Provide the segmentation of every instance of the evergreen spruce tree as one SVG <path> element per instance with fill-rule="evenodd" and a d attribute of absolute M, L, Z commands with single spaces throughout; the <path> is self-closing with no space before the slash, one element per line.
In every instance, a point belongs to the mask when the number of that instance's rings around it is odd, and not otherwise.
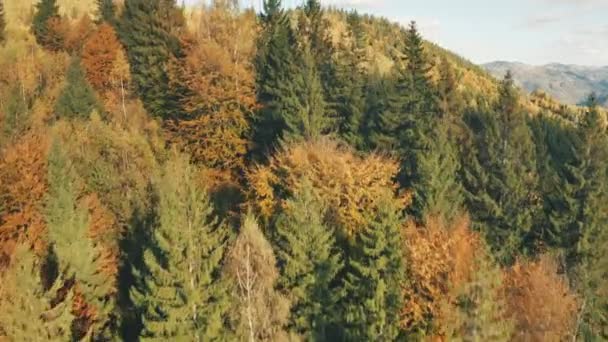
<path fill-rule="evenodd" d="M 225 236 L 213 217 L 211 204 L 206 194 L 197 187 L 192 166 L 182 157 L 177 156 L 168 161 L 157 184 L 158 198 L 158 225 L 153 233 L 153 245 L 147 247 L 144 253 L 145 270 L 141 270 L 139 276 L 140 286 L 133 288 L 131 295 L 134 302 L 141 310 L 143 326 L 141 340 L 212 340 L 220 338 L 222 333 L 223 310 L 226 310 L 225 294 L 218 278 L 218 272 L 223 255 Z"/>
<path fill-rule="evenodd" d="M 115 24 L 116 14 L 116 7 L 113 0 L 97 0 L 98 21 L 100 22 L 104 21 L 111 24 Z"/>
<path fill-rule="evenodd" d="M 13 264 L 2 274 L 2 284 L 0 292 L 0 334 L 12 341 L 70 341 L 70 326 L 74 318 L 71 313 L 71 293 L 68 293 L 63 302 L 59 303 L 52 302 L 60 286 L 55 286 L 48 291 L 44 290 L 41 278 L 40 263 L 35 254 L 25 244 L 17 247 L 13 257 Z"/>
<path fill-rule="evenodd" d="M 118 25 L 119 36 L 126 49 L 134 83 L 147 111 L 152 115 L 163 118 L 178 118 L 183 114 L 179 104 L 180 94 L 169 86 L 169 80 L 166 70 L 166 66 L 171 57 L 180 55 L 180 43 L 172 33 L 171 21 L 167 17 L 168 11 L 173 9 L 175 3 L 161 0 L 126 0 Z"/>
<path fill-rule="evenodd" d="M 257 149 L 263 151 L 273 147 L 280 140 L 293 140 L 314 138 L 327 132 L 331 123 L 325 115 L 325 103 L 317 69 L 310 45 L 306 41 L 302 47 L 298 41 L 287 17 L 281 8 L 279 1 L 266 1 L 264 7 L 268 11 L 262 14 L 263 29 L 258 42 L 258 53 L 256 58 L 258 93 L 258 100 L 263 107 L 255 124 Z"/>
<path fill-rule="evenodd" d="M 278 238 L 276 245 L 278 263 L 280 269 L 279 288 L 285 292 L 292 305 L 289 328 L 306 340 L 327 340 L 327 327 L 336 322 L 336 316 L 339 312 L 336 306 L 338 299 L 336 290 L 332 287 L 332 283 L 341 268 L 340 256 L 336 249 L 333 229 L 328 228 L 323 222 L 325 209 L 314 196 L 311 183 L 306 182 L 293 199 L 287 201 L 285 211 L 278 219 L 276 225 L 276 234 Z"/>
<path fill-rule="evenodd" d="M 0 44 L 4 44 L 6 40 L 6 17 L 4 9 L 4 0 L 0 0 Z"/>
<path fill-rule="evenodd" d="M 84 71 L 81 65 L 80 58 L 73 58 L 67 71 L 67 83 L 59 97 L 55 106 L 55 112 L 57 116 L 64 118 L 88 118 L 93 110 L 99 109 L 97 98 L 93 89 L 86 79 Z"/>
<path fill-rule="evenodd" d="M 32 22 L 32 31 L 39 45 L 46 47 L 50 47 L 51 42 L 49 41 L 51 36 L 48 24 L 51 19 L 60 19 L 59 12 L 59 8 L 55 0 L 40 0 L 35 7 L 35 13 Z"/>
<path fill-rule="evenodd" d="M 372 144 L 379 148 L 390 151 L 395 149 L 402 157 L 403 161 L 399 181 L 402 187 L 413 192 L 413 203 L 408 212 L 421 222 L 429 215 L 440 214 L 444 215 L 446 220 L 450 220 L 460 208 L 462 203 L 460 187 L 456 177 L 459 168 L 456 148 L 450 143 L 449 134 L 446 130 L 447 120 L 439 110 L 438 99 L 429 75 L 430 68 L 424 48 L 423 41 L 413 21 L 405 34 L 404 60 L 398 68 L 398 74 L 394 91 L 390 93 L 383 112 L 379 115 L 371 136 Z"/>
<path fill-rule="evenodd" d="M 382 340 L 391 341 L 396 340 L 400 333 L 400 313 L 403 303 L 402 292 L 404 268 L 400 230 L 402 226 L 399 210 L 387 202 L 383 202 L 379 205 L 378 212 L 369 217 L 369 224 L 360 235 L 354 249 L 350 254 L 346 268 L 345 289 L 344 327 L 347 341 L 377 341 Z"/>
<path fill-rule="evenodd" d="M 500 87 L 500 96 L 495 110 L 486 110 L 468 117 L 468 123 L 475 137 L 475 152 L 465 153 L 463 182 L 467 193 L 467 205 L 472 215 L 474 226 L 484 233 L 491 247 L 501 263 L 511 263 L 518 254 L 530 252 L 533 248 L 526 243 L 530 235 L 540 209 L 538 197 L 538 178 L 536 164 L 535 148 L 530 129 L 526 120 L 526 115 L 518 102 L 518 94 L 508 73 Z"/>
<path fill-rule="evenodd" d="M 87 331 L 79 331 L 78 333 L 96 338 L 108 338 L 112 335 L 111 326 L 116 303 L 112 297 L 114 282 L 101 271 L 100 259 L 103 252 L 95 247 L 89 236 L 89 217 L 86 207 L 78 203 L 77 191 L 78 187 L 75 171 L 56 140 L 52 146 L 49 156 L 48 169 L 48 179 L 49 185 L 48 196 L 46 200 L 46 216 L 49 238 L 52 243 L 53 252 L 56 256 L 60 276 L 58 280 L 67 283 L 73 281 L 74 285 L 69 291 L 76 291 L 83 297 L 86 304 L 91 306 L 94 314 Z"/>

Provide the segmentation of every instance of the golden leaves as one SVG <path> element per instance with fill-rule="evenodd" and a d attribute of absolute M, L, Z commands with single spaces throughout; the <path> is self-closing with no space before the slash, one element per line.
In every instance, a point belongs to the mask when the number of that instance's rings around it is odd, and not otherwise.
<path fill-rule="evenodd" d="M 393 198 L 396 188 L 393 179 L 398 170 L 398 165 L 395 161 L 376 155 L 360 157 L 348 148 L 342 147 L 326 137 L 317 141 L 301 143 L 284 148 L 273 157 L 267 166 L 257 166 L 247 176 L 251 189 L 251 196 L 255 206 L 262 216 L 267 219 L 274 214 L 276 209 L 283 207 L 287 196 L 298 192 L 302 178 L 306 178 L 312 183 L 316 195 L 328 205 L 331 223 L 343 228 L 347 234 L 351 235 L 366 224 L 365 213 L 375 208 L 379 200 L 387 195 Z M 395 198 L 396 202 L 404 200 Z M 405 207 L 403 202 L 399 207 Z"/>

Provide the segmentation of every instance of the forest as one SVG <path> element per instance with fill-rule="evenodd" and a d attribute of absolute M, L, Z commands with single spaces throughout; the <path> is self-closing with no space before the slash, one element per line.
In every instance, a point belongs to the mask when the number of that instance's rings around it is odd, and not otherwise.
<path fill-rule="evenodd" d="M 262 9 L 242 5 L 236 0 L 211 0 L 197 6 L 178 5 L 175 0 L 0 0 L 0 341 L 604 341 L 608 340 L 608 138 L 605 111 L 591 93 L 585 106 L 564 106 L 541 92 L 526 94 L 516 87 L 509 72 L 498 81 L 467 60 L 423 39 L 414 21 L 406 27 L 375 16 L 323 6 L 316 0 L 306 0 L 293 9 L 277 0 L 264 0 Z"/>

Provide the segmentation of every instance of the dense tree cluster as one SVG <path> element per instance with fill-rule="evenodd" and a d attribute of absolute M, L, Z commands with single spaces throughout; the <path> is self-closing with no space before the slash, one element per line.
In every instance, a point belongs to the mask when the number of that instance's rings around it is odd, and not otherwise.
<path fill-rule="evenodd" d="M 423 40 L 414 22 L 404 27 L 367 15 L 324 8 L 318 0 L 307 0 L 298 8 L 286 9 L 280 0 L 265 0 L 260 13 L 240 8 L 237 1 L 213 0 L 195 8 L 183 9 L 173 0 L 97 0 L 87 13 L 66 13 L 61 0 L 40 0 L 33 6 L 31 19 L 9 21 L 0 2 L 0 340 L 17 341 L 146 341 L 393 341 L 412 340 L 515 341 L 608 340 L 608 142 L 606 114 L 592 95 L 586 106 L 573 108 L 558 105 L 539 95 L 522 97 L 509 74 L 497 82 L 465 60 Z M 29 39 L 13 38 L 13 31 Z"/>

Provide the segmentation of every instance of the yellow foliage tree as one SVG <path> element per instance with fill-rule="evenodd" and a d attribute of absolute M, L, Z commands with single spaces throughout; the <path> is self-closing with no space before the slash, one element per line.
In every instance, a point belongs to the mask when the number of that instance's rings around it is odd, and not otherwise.
<path fill-rule="evenodd" d="M 328 205 L 328 218 L 332 224 L 342 228 L 348 237 L 366 225 L 365 212 L 372 212 L 377 206 L 380 199 L 386 196 L 399 202 L 398 207 L 405 208 L 407 196 L 396 197 L 396 187 L 393 180 L 398 170 L 398 162 L 375 154 L 364 157 L 356 155 L 350 148 L 341 146 L 328 138 L 322 138 L 316 141 L 310 141 L 285 147 L 272 157 L 267 165 L 258 165 L 247 176 L 251 189 L 251 198 L 253 205 L 266 221 L 285 206 L 285 201 L 302 186 L 301 180 L 305 178 L 311 182 L 316 195 Z"/>

